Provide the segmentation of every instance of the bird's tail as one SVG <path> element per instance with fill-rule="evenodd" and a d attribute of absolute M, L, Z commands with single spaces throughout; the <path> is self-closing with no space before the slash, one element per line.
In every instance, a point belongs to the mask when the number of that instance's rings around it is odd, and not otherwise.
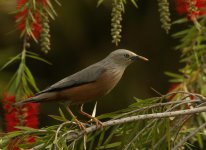
<path fill-rule="evenodd" d="M 20 106 L 27 103 L 34 103 L 43 102 L 44 101 L 45 102 L 51 99 L 53 95 L 54 97 L 55 95 L 55 93 L 42 93 L 44 94 L 37 95 L 22 101 L 14 103 L 13 105 L 16 106 Z"/>
<path fill-rule="evenodd" d="M 36 102 L 34 103 L 38 102 L 35 97 L 30 97 L 32 98 L 29 98 L 25 100 L 17 102 L 12 105 L 16 106 L 20 106 L 27 103 L 32 103 Z"/>

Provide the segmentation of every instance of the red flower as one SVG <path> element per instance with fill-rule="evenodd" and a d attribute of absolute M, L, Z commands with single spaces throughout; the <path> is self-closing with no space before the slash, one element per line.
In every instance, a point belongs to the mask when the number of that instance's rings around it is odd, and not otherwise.
<path fill-rule="evenodd" d="M 22 7 L 26 2 L 26 0 L 18 0 L 17 5 L 17 7 L 18 9 Z"/>
<path fill-rule="evenodd" d="M 35 9 L 35 11 L 32 7 L 32 4 L 28 5 L 23 9 L 23 8 L 26 4 L 27 3 L 32 3 L 31 1 L 21 0 L 19 0 L 17 3 L 17 11 L 19 11 L 16 15 L 17 29 L 21 30 L 19 31 L 24 31 L 27 25 L 28 26 L 31 28 L 31 31 L 35 38 L 38 39 L 42 28 L 41 25 L 41 21 L 42 21 L 39 9 Z M 37 4 L 39 7 L 46 6 L 47 4 L 46 0 L 38 0 L 37 3 Z M 33 19 L 31 19 L 30 15 L 30 13 L 33 17 Z M 29 18 L 30 16 L 30 19 L 27 18 Z M 24 10 L 21 10 L 22 9 Z"/>
<path fill-rule="evenodd" d="M 22 112 L 22 116 L 24 116 L 24 122 L 25 126 L 31 127 L 33 128 L 37 128 L 38 126 L 38 118 L 36 117 L 38 114 L 39 109 L 38 111 L 39 104 L 37 103 L 27 103 L 29 104 L 24 104 L 21 109 L 22 110 L 21 114 Z"/>
<path fill-rule="evenodd" d="M 178 83 L 174 83 L 170 85 L 172 86 L 169 87 L 168 93 L 172 92 L 180 85 Z M 168 98 L 169 102 L 170 101 L 177 95 L 175 94 L 174 94 L 170 96 Z"/>
<path fill-rule="evenodd" d="M 12 106 L 12 104 L 16 102 L 16 100 L 14 96 L 8 96 L 6 93 L 4 96 L 3 103 L 3 107 L 5 114 L 4 112 L 4 116 L 6 124 L 6 129 L 9 133 L 9 131 L 14 131 L 15 129 L 16 131 L 15 126 L 19 125 L 19 122 L 17 109 Z"/>
<path fill-rule="evenodd" d="M 40 34 L 42 27 L 41 26 L 41 22 L 40 13 L 38 12 L 36 12 L 35 17 L 34 15 L 35 20 L 36 21 L 32 22 L 31 26 L 34 37 L 38 38 Z"/>
<path fill-rule="evenodd" d="M 32 143 L 35 142 L 36 138 L 33 136 L 29 136 L 27 140 L 28 143 Z"/>
<path fill-rule="evenodd" d="M 16 100 L 14 96 L 10 96 L 5 94 L 4 97 L 3 101 L 4 115 L 5 120 L 6 124 L 6 129 L 8 132 L 16 130 L 15 127 L 16 126 L 18 125 L 31 127 L 36 128 L 38 127 L 38 117 L 37 117 L 39 109 L 38 110 L 39 104 L 35 103 L 31 103 L 25 104 L 22 106 L 18 108 L 15 108 L 12 104 L 16 102 Z"/>
<path fill-rule="evenodd" d="M 7 94 L 5 94 L 3 98 L 3 102 L 4 116 L 6 127 L 6 131 L 9 132 L 17 130 L 19 130 L 14 127 L 17 126 L 25 126 L 35 128 L 37 128 L 39 123 L 38 118 L 39 104 L 35 103 L 31 103 L 25 104 L 23 106 L 16 108 L 12 105 L 16 102 L 16 100 L 15 96 L 10 96 Z M 8 148 L 16 150 L 20 150 L 16 147 L 15 148 L 15 143 L 18 143 L 18 138 L 17 138 L 13 140 L 12 140 L 10 144 L 9 143 Z M 30 143 L 35 142 L 35 137 L 32 136 L 30 137 L 24 141 L 22 142 Z"/>
<path fill-rule="evenodd" d="M 176 0 L 176 10 L 180 15 L 187 14 L 187 16 L 189 20 L 193 20 L 197 18 L 199 16 L 201 16 L 205 14 L 206 12 L 205 10 L 206 0 Z"/>

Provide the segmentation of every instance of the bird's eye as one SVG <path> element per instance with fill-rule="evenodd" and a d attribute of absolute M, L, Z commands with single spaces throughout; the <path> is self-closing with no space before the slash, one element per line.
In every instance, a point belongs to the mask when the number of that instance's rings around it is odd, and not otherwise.
<path fill-rule="evenodd" d="M 125 59 L 126 58 L 129 58 L 129 54 L 124 54 Z"/>

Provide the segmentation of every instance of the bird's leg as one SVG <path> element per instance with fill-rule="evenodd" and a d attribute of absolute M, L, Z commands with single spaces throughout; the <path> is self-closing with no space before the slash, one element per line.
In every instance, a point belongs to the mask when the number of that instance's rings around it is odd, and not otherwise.
<path fill-rule="evenodd" d="M 98 127 L 99 126 L 102 127 L 103 125 L 103 123 L 101 121 L 87 113 L 83 111 L 83 104 L 79 105 L 79 107 L 78 112 L 83 115 L 91 119 L 93 120 L 91 121 L 94 121 Z"/>
<path fill-rule="evenodd" d="M 67 104 L 66 108 L 69 113 L 77 124 L 80 128 L 81 129 L 85 131 L 86 131 L 86 127 L 84 126 L 82 122 L 81 123 L 73 113 Z"/>

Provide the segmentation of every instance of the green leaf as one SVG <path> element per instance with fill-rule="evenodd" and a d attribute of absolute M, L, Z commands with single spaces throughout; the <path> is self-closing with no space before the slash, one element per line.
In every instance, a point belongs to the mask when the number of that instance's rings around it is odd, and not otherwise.
<path fill-rule="evenodd" d="M 173 34 L 172 37 L 176 38 L 180 38 L 186 35 L 186 33 L 187 35 L 190 29 L 185 29 L 187 30 L 183 30 Z"/>
<path fill-rule="evenodd" d="M 174 20 L 172 24 L 178 24 L 187 23 L 188 21 L 189 20 L 185 17 L 183 18 L 175 21 Z"/>
<path fill-rule="evenodd" d="M 203 139 L 201 135 L 199 134 L 196 135 L 198 143 L 201 149 L 205 148 L 204 147 Z"/>
<path fill-rule="evenodd" d="M 27 54 L 36 55 L 34 56 L 39 56 L 37 53 L 29 51 L 26 51 Z"/>
<path fill-rule="evenodd" d="M 7 147 L 11 139 L 12 138 L 9 138 L 6 136 L 2 137 L 0 137 L 0 149 L 2 150 L 2 149 Z"/>
<path fill-rule="evenodd" d="M 0 68 L 0 72 L 1 71 L 13 62 L 19 59 L 20 59 L 21 53 L 13 57 L 4 65 Z"/>
<path fill-rule="evenodd" d="M 19 17 L 14 21 L 17 23 L 17 24 L 21 22 L 23 18 L 24 20 L 25 18 L 25 16 L 21 16 Z"/>
<path fill-rule="evenodd" d="M 28 87 L 27 78 L 26 80 L 25 72 L 23 72 L 22 75 L 21 79 L 22 83 L 23 89 L 27 89 Z M 26 93 L 26 90 L 25 91 Z"/>
<path fill-rule="evenodd" d="M 50 117 L 54 119 L 59 121 L 63 121 L 63 122 L 68 120 L 66 119 L 65 121 L 65 118 L 60 117 L 62 116 L 52 115 L 47 115 Z"/>
<path fill-rule="evenodd" d="M 51 19 L 55 20 L 55 19 L 54 15 L 50 12 L 49 8 L 46 7 L 44 8 L 47 13 L 50 17 Z"/>
<path fill-rule="evenodd" d="M 18 13 L 23 11 L 27 8 L 29 7 L 30 2 L 28 1 L 26 1 L 21 7 L 20 9 L 16 10 L 15 14 L 16 13 Z"/>
<path fill-rule="evenodd" d="M 115 112 L 111 112 L 113 113 L 109 113 L 103 114 L 95 118 L 102 119 L 108 118 L 112 118 L 118 113 Z"/>
<path fill-rule="evenodd" d="M 23 38 L 26 32 L 25 28 L 23 31 L 22 29 L 22 32 L 20 34 L 20 38 Z"/>
<path fill-rule="evenodd" d="M 28 17 L 31 18 L 32 22 L 36 22 L 36 20 L 33 15 L 31 11 L 28 12 Z"/>
<path fill-rule="evenodd" d="M 37 92 L 39 91 L 38 87 L 37 86 L 34 78 L 31 72 L 27 66 L 25 66 L 25 72 L 28 78 L 28 81 Z"/>
<path fill-rule="evenodd" d="M 15 126 L 15 128 L 27 131 L 37 131 L 39 130 L 34 128 L 23 126 Z"/>
<path fill-rule="evenodd" d="M 130 0 L 135 7 L 138 8 L 138 6 L 135 0 Z"/>
<path fill-rule="evenodd" d="M 176 78 L 183 78 L 182 75 L 170 72 L 165 72 L 165 74 L 171 77 Z"/>
<path fill-rule="evenodd" d="M 104 0 L 98 0 L 97 3 L 97 7 L 98 7 L 102 4 Z"/>
<path fill-rule="evenodd" d="M 15 79 L 15 84 L 16 82 L 15 88 L 18 88 L 20 83 L 22 82 L 22 75 L 24 71 L 25 67 L 26 66 L 22 63 L 21 62 L 17 71 L 17 75 Z"/>
<path fill-rule="evenodd" d="M 37 55 L 31 55 L 27 54 L 27 57 L 29 57 L 33 59 L 39 60 L 46 63 L 50 65 L 52 65 L 52 63 L 42 58 Z"/>
<path fill-rule="evenodd" d="M 98 142 L 97 147 L 100 147 L 102 145 L 105 135 L 105 131 L 107 130 L 105 130 L 101 132 Z"/>
<path fill-rule="evenodd" d="M 31 29 L 29 20 L 27 18 L 26 23 L 25 30 L 28 35 L 32 37 L 35 42 L 38 43 L 38 41 L 34 35 Z"/>
<path fill-rule="evenodd" d="M 61 3 L 57 0 L 53 0 L 60 6 L 61 6 Z"/>
<path fill-rule="evenodd" d="M 46 2 L 48 5 L 51 11 L 48 12 L 55 14 L 53 15 L 57 16 L 57 14 L 55 10 L 50 2 L 50 0 L 46 0 Z"/>
<path fill-rule="evenodd" d="M 95 148 L 98 149 L 109 149 L 117 147 L 121 145 L 121 142 L 115 142 L 113 143 L 112 143 L 102 146 Z"/>
<path fill-rule="evenodd" d="M 9 91 L 13 93 L 14 92 L 16 92 L 16 88 L 14 84 L 17 76 L 17 72 L 16 71 L 10 80 L 8 84 L 9 90 Z"/>
<path fill-rule="evenodd" d="M 14 132 L 10 132 L 5 136 L 2 138 L 6 138 L 10 139 L 18 136 L 22 134 L 22 132 L 20 131 L 12 131 Z"/>
<path fill-rule="evenodd" d="M 36 0 L 32 0 L 32 5 L 34 10 L 36 10 Z"/>
<path fill-rule="evenodd" d="M 181 83 L 185 80 L 181 79 L 169 79 L 169 82 L 176 83 Z"/>
<path fill-rule="evenodd" d="M 66 121 L 67 121 L 67 120 L 62 110 L 60 109 L 62 108 L 59 108 L 59 112 L 61 117 Z"/>

